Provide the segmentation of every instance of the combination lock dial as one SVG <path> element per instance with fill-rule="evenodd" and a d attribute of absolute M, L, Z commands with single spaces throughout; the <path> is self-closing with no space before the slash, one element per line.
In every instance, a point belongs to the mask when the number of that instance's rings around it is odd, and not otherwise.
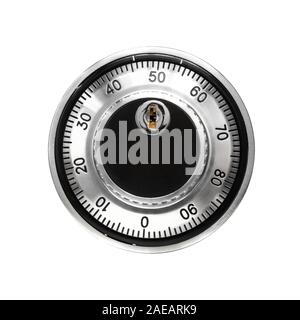
<path fill-rule="evenodd" d="M 50 133 L 49 150 L 50 167 L 55 185 L 63 201 L 71 212 L 114 243 L 126 248 L 143 252 L 161 252 L 179 249 L 202 239 L 226 221 L 243 197 L 251 176 L 254 159 L 254 139 L 249 117 L 241 99 L 230 83 L 215 69 L 203 61 L 183 52 L 164 48 L 143 48 L 114 55 L 100 61 L 88 69 L 66 92 L 55 114 Z"/>

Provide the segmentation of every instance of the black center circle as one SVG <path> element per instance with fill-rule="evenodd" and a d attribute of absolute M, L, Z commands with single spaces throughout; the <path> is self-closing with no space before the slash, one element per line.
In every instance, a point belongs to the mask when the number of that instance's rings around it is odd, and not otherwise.
<path fill-rule="evenodd" d="M 173 103 L 163 99 L 159 99 L 168 109 L 170 113 L 170 121 L 167 129 L 158 134 L 159 145 L 158 149 L 153 148 L 151 142 L 151 135 L 140 129 L 136 122 L 135 115 L 138 109 L 143 103 L 155 99 L 151 97 L 147 98 L 139 99 L 127 103 L 115 111 L 107 121 L 104 128 L 112 130 L 115 134 L 116 140 L 116 144 L 114 148 L 111 152 L 116 152 L 115 163 L 111 163 L 107 162 L 104 167 L 111 180 L 121 189 L 135 196 L 150 198 L 165 196 L 174 192 L 183 186 L 191 177 L 191 175 L 187 175 L 186 168 L 193 168 L 197 163 L 186 163 L 185 150 L 191 151 L 192 156 L 196 157 L 196 143 L 198 143 L 196 137 L 197 131 L 193 121 L 184 110 Z M 143 140 L 143 148 L 134 148 L 138 157 L 146 150 L 142 162 L 131 164 L 129 154 L 132 146 L 139 144 Z M 128 135 L 130 130 L 138 129 L 143 137 L 129 142 Z M 189 141 L 190 146 L 185 149 L 185 138 L 184 140 L 185 129 L 189 129 L 191 133 L 191 141 Z M 127 144 L 126 153 L 127 163 L 121 163 L 120 158 L 124 159 L 124 151 L 120 156 L 120 144 Z M 104 136 L 99 148 L 105 147 L 107 153 L 108 140 Z M 171 133 L 174 128 L 182 137 L 181 141 L 176 139 Z M 170 145 L 163 144 L 165 140 L 161 136 L 169 134 Z M 175 161 L 175 153 L 179 151 L 181 155 L 182 162 Z M 120 129 L 120 122 L 123 126 L 126 122 L 127 134 L 126 138 L 122 129 Z M 170 150 L 168 163 L 163 157 L 163 152 L 168 152 Z M 160 152 L 154 157 L 160 161 L 153 161 L 153 153 L 158 151 Z"/>

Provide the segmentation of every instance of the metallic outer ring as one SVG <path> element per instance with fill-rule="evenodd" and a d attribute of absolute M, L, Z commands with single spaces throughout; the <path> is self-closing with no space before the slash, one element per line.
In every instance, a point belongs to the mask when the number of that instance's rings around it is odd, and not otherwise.
<path fill-rule="evenodd" d="M 122 51 L 109 56 L 97 62 L 86 70 L 81 75 L 68 89 L 62 98 L 55 113 L 51 126 L 49 137 L 48 153 L 50 170 L 57 191 L 61 199 L 67 208 L 72 214 L 77 219 L 91 230 L 114 246 L 127 250 L 144 253 L 160 253 L 173 251 L 181 249 L 196 243 L 205 238 L 211 234 L 227 221 L 239 204 L 247 189 L 251 178 L 254 163 L 255 149 L 254 136 L 250 118 L 243 102 L 238 93 L 227 79 L 218 71 L 206 62 L 192 55 L 182 51 L 174 49 L 161 47 L 142 47 Z M 219 220 L 203 232 L 192 238 L 178 243 L 166 246 L 146 247 L 126 244 L 105 236 L 84 221 L 73 207 L 65 194 L 58 177 L 55 159 L 55 141 L 56 131 L 60 117 L 65 105 L 74 91 L 79 87 L 82 81 L 96 70 L 105 65 L 117 59 L 127 56 L 141 53 L 158 53 L 176 56 L 188 60 L 205 69 L 221 82 L 231 95 L 235 101 L 243 117 L 246 129 L 248 141 L 248 156 L 246 170 L 244 178 L 240 188 L 235 198 L 228 209 Z"/>

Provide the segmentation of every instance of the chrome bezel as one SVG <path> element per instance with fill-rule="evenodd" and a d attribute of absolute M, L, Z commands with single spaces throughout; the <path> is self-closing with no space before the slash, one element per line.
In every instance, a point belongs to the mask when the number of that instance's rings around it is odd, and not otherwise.
<path fill-rule="evenodd" d="M 99 61 L 86 70 L 70 87 L 65 94 L 59 104 L 52 122 L 49 139 L 49 162 L 53 180 L 58 193 L 61 199 L 70 212 L 81 222 L 91 230 L 96 233 L 116 246 L 128 250 L 146 253 L 155 253 L 173 251 L 189 246 L 205 238 L 216 230 L 229 218 L 240 202 L 244 195 L 249 184 L 253 168 L 255 148 L 254 143 L 254 137 L 251 122 L 247 111 L 240 97 L 237 92 L 227 79 L 219 72 L 210 65 L 202 60 L 190 54 L 175 49 L 156 47 L 144 47 L 135 49 L 127 50 L 117 53 Z M 57 126 L 62 112 L 66 103 L 72 94 L 80 85 L 83 80 L 99 68 L 117 59 L 127 56 L 141 53 L 152 53 L 172 55 L 188 60 L 198 65 L 206 70 L 221 82 L 231 95 L 235 101 L 240 111 L 244 121 L 248 140 L 248 157 L 245 175 L 240 188 L 231 205 L 218 221 L 203 232 L 192 238 L 178 243 L 166 246 L 145 247 L 123 243 L 107 237 L 96 230 L 81 218 L 70 202 L 65 194 L 60 182 L 57 171 L 55 159 L 55 139 Z"/>

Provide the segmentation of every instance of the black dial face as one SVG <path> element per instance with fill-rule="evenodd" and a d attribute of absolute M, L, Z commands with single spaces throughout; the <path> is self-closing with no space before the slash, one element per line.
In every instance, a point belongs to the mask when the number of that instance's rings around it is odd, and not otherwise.
<path fill-rule="evenodd" d="M 212 229 L 229 214 L 234 203 L 239 202 L 241 188 L 248 184 L 253 163 L 249 161 L 249 131 L 253 145 L 251 126 L 243 105 L 234 90 L 224 78 L 203 62 L 169 51 L 160 53 L 155 50 L 115 57 L 100 63 L 88 71 L 62 103 L 55 121 L 53 132 L 53 170 L 66 202 L 70 203 L 75 212 L 102 234 L 117 241 L 139 248 L 151 248 L 155 251 L 191 243 L 207 231 Z"/>
<path fill-rule="evenodd" d="M 138 128 L 135 118 L 138 108 L 149 100 L 154 101 L 153 97 L 146 98 L 134 100 L 128 103 L 116 111 L 108 120 L 105 127 L 113 130 L 116 134 L 116 159 L 115 163 L 106 163 L 104 167 L 109 176 L 115 184 L 125 191 L 129 193 L 140 197 L 151 198 L 166 196 L 174 192 L 179 189 L 187 183 L 191 176 L 186 174 L 186 166 L 192 167 L 195 164 L 196 160 L 191 164 L 185 162 L 184 155 L 184 142 L 183 140 L 179 151 L 182 159 L 181 163 L 176 163 L 174 157 L 176 147 L 174 138 L 170 138 L 170 146 L 168 154 L 170 158 L 167 164 L 163 163 L 164 142 L 167 134 L 174 129 L 177 129 L 181 136 L 184 136 L 184 130 L 191 130 L 192 135 L 189 142 L 192 147 L 192 155 L 196 157 L 196 127 L 192 120 L 181 108 L 170 102 L 162 99 L 157 101 L 164 104 L 169 111 L 171 115 L 168 127 L 168 132 L 163 131 L 153 138 L 159 139 L 157 153 L 151 147 L 151 140 L 154 136 L 142 131 L 141 134 L 146 136 L 147 144 L 147 150 L 139 150 L 140 153 L 144 151 L 144 155 L 140 162 L 136 163 L 132 163 L 129 161 L 125 164 L 120 163 L 120 144 L 124 143 L 124 137 L 120 133 L 119 127 L 120 121 L 126 122 L 127 132 L 131 131 Z M 136 141 L 129 141 L 125 151 L 127 155 L 136 143 Z M 154 164 L 151 159 L 156 156 L 158 157 Z"/>

